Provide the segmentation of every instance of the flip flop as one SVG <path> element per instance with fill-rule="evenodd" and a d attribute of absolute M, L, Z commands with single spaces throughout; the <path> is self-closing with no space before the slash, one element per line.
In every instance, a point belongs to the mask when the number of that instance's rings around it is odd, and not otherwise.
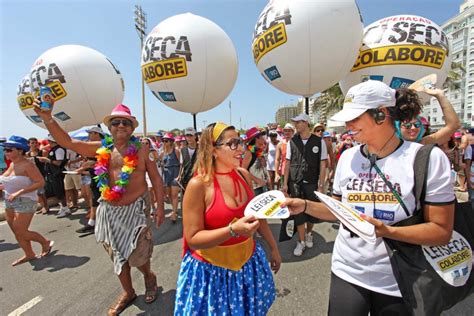
<path fill-rule="evenodd" d="M 153 280 L 150 282 L 146 282 L 145 280 L 145 286 L 146 290 L 145 293 L 145 302 L 146 304 L 150 304 L 156 300 L 158 292 L 158 289 L 156 275 L 154 275 Z"/>
<path fill-rule="evenodd" d="M 14 261 L 14 262 L 10 265 L 15 266 L 31 261 L 35 259 L 37 259 L 37 257 L 33 257 L 29 258 L 24 257 L 19 259 L 18 259 Z"/>
<path fill-rule="evenodd" d="M 49 248 L 45 251 L 42 252 L 39 257 L 41 258 L 45 257 L 50 254 L 50 253 L 55 242 L 51 240 L 49 243 Z"/>

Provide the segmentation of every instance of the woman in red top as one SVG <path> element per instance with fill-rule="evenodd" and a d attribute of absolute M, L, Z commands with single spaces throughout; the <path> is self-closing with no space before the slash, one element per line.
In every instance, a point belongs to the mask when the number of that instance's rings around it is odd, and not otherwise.
<path fill-rule="evenodd" d="M 213 314 L 220 315 L 228 314 L 237 315 L 266 315 L 275 298 L 275 290 L 272 273 L 263 248 L 253 239 L 253 235 L 257 230 L 271 247 L 271 268 L 277 273 L 281 262 L 280 254 L 267 222 L 263 220 L 258 220 L 251 216 L 244 216 L 244 209 L 253 196 L 250 175 L 247 170 L 239 167 L 242 154 L 244 150 L 242 142 L 234 127 L 219 122 L 210 125 L 205 129 L 200 140 L 200 148 L 195 167 L 196 176 L 189 182 L 184 196 L 183 209 L 184 254 L 178 279 L 175 307 L 175 315 L 188 315 L 194 313 L 201 315 Z"/>

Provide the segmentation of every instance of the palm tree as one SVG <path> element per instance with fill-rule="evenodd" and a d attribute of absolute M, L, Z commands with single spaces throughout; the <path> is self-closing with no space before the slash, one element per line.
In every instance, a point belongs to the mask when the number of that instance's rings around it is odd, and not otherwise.
<path fill-rule="evenodd" d="M 461 80 L 463 76 L 466 72 L 466 70 L 462 64 L 461 62 L 452 62 L 451 64 L 451 68 L 448 72 L 448 74 L 445 82 L 443 86 L 451 90 L 455 90 L 460 89 L 461 86 L 459 81 Z"/>
<path fill-rule="evenodd" d="M 343 104 L 344 96 L 340 88 L 339 83 L 337 83 L 332 86 L 321 93 L 321 95 L 317 98 L 313 104 L 313 111 L 320 111 L 320 120 L 322 123 L 326 123 L 328 114 L 334 113 L 336 111 L 341 109 Z"/>

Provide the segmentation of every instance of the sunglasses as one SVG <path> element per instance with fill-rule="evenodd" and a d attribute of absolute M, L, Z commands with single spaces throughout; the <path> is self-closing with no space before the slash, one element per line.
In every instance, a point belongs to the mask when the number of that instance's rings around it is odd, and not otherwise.
<path fill-rule="evenodd" d="M 133 125 L 132 121 L 125 119 L 114 119 L 116 120 L 112 120 L 111 123 L 112 126 L 117 127 L 121 124 L 126 127 L 132 127 Z"/>
<path fill-rule="evenodd" d="M 167 139 L 166 139 L 162 141 L 165 143 L 171 142 L 170 143 L 174 141 Z"/>
<path fill-rule="evenodd" d="M 219 147 L 224 145 L 228 146 L 231 150 L 236 150 L 239 146 L 243 146 L 243 142 L 242 139 L 238 138 L 233 138 L 231 139 L 225 143 L 219 143 L 214 146 Z"/>
<path fill-rule="evenodd" d="M 315 132 L 319 133 L 320 132 L 324 132 L 324 129 L 316 129 Z"/>
<path fill-rule="evenodd" d="M 419 128 L 423 125 L 422 124 L 420 121 L 416 121 L 415 123 L 411 122 L 401 123 L 401 126 L 407 129 L 411 129 L 412 127 Z"/>
<path fill-rule="evenodd" d="M 13 148 L 4 148 L 4 151 L 7 152 L 11 152 L 15 149 Z"/>

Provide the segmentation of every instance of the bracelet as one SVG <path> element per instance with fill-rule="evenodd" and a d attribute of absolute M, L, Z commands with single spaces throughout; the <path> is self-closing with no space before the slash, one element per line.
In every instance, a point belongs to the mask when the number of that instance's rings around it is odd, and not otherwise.
<path fill-rule="evenodd" d="M 232 238 L 236 238 L 240 236 L 239 235 L 233 231 L 232 226 L 233 223 L 231 223 L 233 222 L 229 223 L 228 228 L 229 226 L 229 231 L 230 235 Z"/>
<path fill-rule="evenodd" d="M 48 119 L 50 120 L 44 121 L 43 119 L 43 123 L 47 125 L 54 122 L 54 119 L 52 118 Z"/>
<path fill-rule="evenodd" d="M 305 205 L 304 209 L 302 213 L 306 213 L 307 205 L 307 201 L 308 200 L 304 199 Z"/>

